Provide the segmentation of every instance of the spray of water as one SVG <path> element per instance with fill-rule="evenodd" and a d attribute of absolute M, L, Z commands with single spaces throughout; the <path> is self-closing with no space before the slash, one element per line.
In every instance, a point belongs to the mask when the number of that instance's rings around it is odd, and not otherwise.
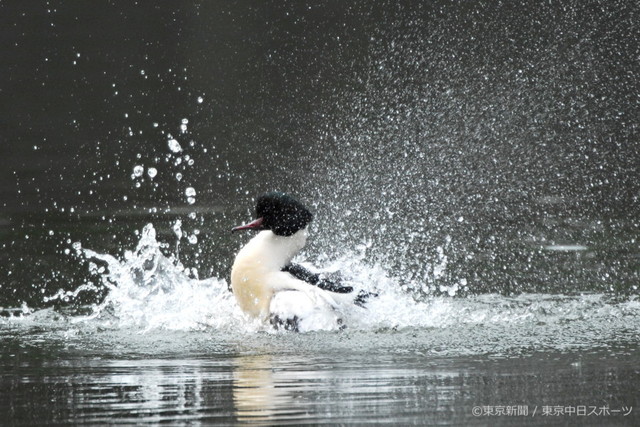
<path fill-rule="evenodd" d="M 462 298 L 451 298 L 456 292 L 455 288 L 445 289 L 449 293 L 442 296 L 418 297 L 409 286 L 402 284 L 388 273 L 384 266 L 367 258 L 367 245 L 363 244 L 351 253 L 346 253 L 336 258 L 320 260 L 320 269 L 326 274 L 339 274 L 344 282 L 358 289 L 364 289 L 377 292 L 378 296 L 369 300 L 366 308 L 355 306 L 341 307 L 340 315 L 349 331 L 380 331 L 416 328 L 463 330 L 480 326 L 488 334 L 518 329 L 520 334 L 540 325 L 547 325 L 559 334 L 569 331 L 575 336 L 577 329 L 584 333 L 585 322 L 589 328 L 609 328 L 613 322 L 625 325 L 637 323 L 640 313 L 640 303 L 635 299 L 615 304 L 606 296 L 599 294 L 576 296 L 525 294 L 511 298 L 493 294 Z M 83 284 L 73 291 L 60 292 L 47 298 L 51 301 L 71 297 L 83 291 L 91 291 L 103 286 L 109 290 L 106 299 L 93 306 L 89 316 L 75 316 L 74 322 L 97 322 L 101 327 L 133 329 L 142 332 L 154 330 L 183 330 L 218 331 L 236 333 L 275 332 L 265 325 L 247 318 L 239 309 L 226 281 L 220 278 L 198 279 L 173 256 L 163 254 L 169 247 L 158 242 L 153 225 L 149 224 L 143 228 L 135 250 L 125 252 L 123 259 L 75 246 L 76 251 L 85 259 L 101 285 Z M 304 254 L 295 261 L 311 266 Z"/>
<path fill-rule="evenodd" d="M 105 300 L 94 306 L 90 317 L 112 325 L 139 328 L 143 330 L 156 329 L 175 329 L 179 330 L 200 329 L 209 327 L 223 328 L 242 323 L 242 316 L 236 305 L 225 281 L 214 278 L 199 280 L 189 274 L 190 270 L 184 267 L 174 256 L 166 257 L 162 252 L 162 245 L 157 241 L 155 228 L 149 223 L 142 230 L 138 244 L 134 251 L 126 251 L 123 261 L 107 254 L 101 254 L 89 249 L 76 248 L 81 256 L 85 257 L 94 273 L 98 275 L 100 283 L 109 290 Z M 96 263 L 101 263 L 103 267 L 98 268 Z"/>

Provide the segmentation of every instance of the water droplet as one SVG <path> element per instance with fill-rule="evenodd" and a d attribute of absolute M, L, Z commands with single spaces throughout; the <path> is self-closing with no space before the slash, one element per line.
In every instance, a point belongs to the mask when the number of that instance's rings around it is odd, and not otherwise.
<path fill-rule="evenodd" d="M 153 179 L 157 174 L 157 169 L 152 167 L 149 167 L 147 171 L 148 176 Z"/>
<path fill-rule="evenodd" d="M 142 175 L 144 171 L 144 167 L 140 165 L 136 165 L 133 169 L 133 176 L 137 178 L 138 177 L 142 176 Z"/>
<path fill-rule="evenodd" d="M 182 231 L 181 227 L 182 225 L 182 221 L 179 219 L 178 218 L 174 224 L 173 224 L 172 228 L 175 235 L 176 235 L 178 239 L 179 241 L 182 237 Z"/>
<path fill-rule="evenodd" d="M 183 176 L 181 172 L 180 174 L 179 172 L 175 174 L 176 179 L 179 181 L 181 181 Z"/>
<path fill-rule="evenodd" d="M 187 202 L 190 204 L 194 204 L 195 202 L 196 191 L 193 187 L 189 187 L 185 189 L 185 194 L 187 197 Z"/>
<path fill-rule="evenodd" d="M 203 102 L 203 98 L 204 97 L 200 96 L 197 98 L 197 102 L 199 103 L 202 103 Z"/>
<path fill-rule="evenodd" d="M 181 152 L 182 150 L 181 146 L 177 140 L 172 138 L 173 139 L 169 139 L 168 144 L 170 150 L 175 153 Z"/>

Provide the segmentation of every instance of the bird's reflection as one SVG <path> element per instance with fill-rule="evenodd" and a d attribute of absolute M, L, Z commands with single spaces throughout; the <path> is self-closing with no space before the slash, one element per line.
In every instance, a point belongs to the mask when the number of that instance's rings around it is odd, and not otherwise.
<path fill-rule="evenodd" d="M 233 395 L 236 411 L 236 415 L 239 421 L 266 421 L 273 418 L 276 414 L 278 407 L 291 407 L 291 399 L 286 389 L 277 387 L 274 380 L 275 372 L 271 355 L 246 355 L 237 357 L 234 361 L 233 384 Z"/>

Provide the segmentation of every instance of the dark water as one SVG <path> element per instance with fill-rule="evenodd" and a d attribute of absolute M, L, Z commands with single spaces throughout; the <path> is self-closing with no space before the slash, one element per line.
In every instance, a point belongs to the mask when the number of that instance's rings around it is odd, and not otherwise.
<path fill-rule="evenodd" d="M 5 424 L 91 423 L 342 423 L 387 422 L 417 424 L 582 423 L 624 425 L 637 423 L 638 394 L 640 237 L 638 164 L 640 160 L 639 99 L 640 9 L 635 1 L 401 2 L 217 2 L 125 5 L 118 2 L 1 2 L 2 64 L 0 68 L 0 361 L 0 413 Z M 272 188 L 293 193 L 309 204 L 316 215 L 304 260 L 346 272 L 353 281 L 381 291 L 381 298 L 343 333 L 271 334 L 244 324 L 224 290 L 233 255 L 245 240 L 228 234 L 231 227 L 249 219 L 255 195 Z M 164 293 L 149 295 L 114 270 L 132 268 L 138 258 L 131 258 L 146 223 L 153 223 L 163 253 L 190 270 L 165 270 L 158 279 Z M 541 416 L 542 407 L 609 407 L 610 414 Z M 528 415 L 474 416 L 473 407 L 527 406 Z M 99 256 L 89 260 L 78 244 Z M 179 219 L 182 238 L 173 230 Z"/>
<path fill-rule="evenodd" d="M 638 382 L 637 345 L 615 325 L 610 326 L 619 336 L 594 343 L 578 338 L 561 350 L 549 347 L 549 343 L 537 345 L 507 326 L 465 328 L 349 331 L 343 333 L 277 334 L 232 334 L 216 332 L 150 332 L 143 334 L 119 330 L 93 330 L 53 319 L 42 312 L 32 319 L 3 328 L 1 408 L 14 424 L 47 424 L 57 422 L 151 424 L 163 422 L 174 424 L 242 423 L 271 424 L 364 423 L 480 425 L 551 424 L 633 425 L 637 424 Z M 567 335 L 549 330 L 550 340 L 566 341 Z M 501 406 L 517 408 L 511 415 L 495 415 Z M 503 335 L 511 335 L 507 345 Z"/>

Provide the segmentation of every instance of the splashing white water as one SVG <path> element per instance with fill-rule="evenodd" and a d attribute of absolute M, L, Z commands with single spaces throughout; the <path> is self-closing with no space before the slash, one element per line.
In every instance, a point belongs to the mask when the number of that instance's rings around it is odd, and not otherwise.
<path fill-rule="evenodd" d="M 74 247 L 76 252 L 90 261 L 90 270 L 99 276 L 103 285 L 108 288 L 108 295 L 102 303 L 96 306 L 90 318 L 103 321 L 115 326 L 138 328 L 144 330 L 158 329 L 187 330 L 213 328 L 217 329 L 253 331 L 269 329 L 270 327 L 248 319 L 239 309 L 226 281 L 215 277 L 199 281 L 189 276 L 190 269 L 183 266 L 173 257 L 167 257 L 161 252 L 162 246 L 156 239 L 156 233 L 152 224 L 147 224 L 143 229 L 135 251 L 126 251 L 123 260 L 83 248 L 78 243 Z M 350 273 L 342 275 L 345 285 L 353 286 L 357 290 L 375 291 L 380 296 L 370 299 L 365 309 L 349 303 L 340 305 L 338 314 L 349 328 L 364 329 L 387 327 L 400 327 L 423 324 L 418 320 L 428 316 L 429 303 L 416 302 L 401 290 L 393 279 L 389 278 L 380 266 L 367 266 L 362 259 L 364 253 L 354 256 L 347 256 L 326 266 L 323 271 L 344 271 Z M 74 291 L 60 293 L 47 298 L 47 301 L 66 298 L 76 295 L 81 291 L 95 289 L 93 285 L 84 284 Z M 327 325 L 322 324 L 307 329 L 327 329 Z M 98 268 L 96 263 L 107 264 Z"/>
<path fill-rule="evenodd" d="M 375 291 L 379 296 L 370 298 L 364 308 L 351 304 L 341 305 L 339 314 L 348 329 L 370 331 L 404 328 L 468 329 L 480 325 L 487 331 L 491 329 L 525 329 L 543 324 L 550 325 L 556 334 L 566 329 L 567 322 L 573 322 L 589 330 L 616 322 L 637 324 L 640 313 L 640 303 L 636 300 L 613 304 L 603 295 L 596 294 L 576 296 L 525 294 L 513 298 L 493 294 L 462 298 L 440 297 L 416 299 L 399 285 L 398 281 L 388 275 L 383 266 L 367 264 L 364 251 L 326 263 L 321 270 L 329 274 L 339 272 L 345 285 L 353 286 L 356 290 Z M 94 320 L 113 327 L 135 328 L 142 331 L 155 330 L 213 330 L 231 332 L 271 331 L 271 327 L 249 319 L 239 309 L 226 281 L 218 278 L 198 280 L 188 276 L 191 270 L 182 266 L 176 259 L 163 255 L 153 226 L 149 223 L 143 230 L 135 251 L 127 251 L 123 260 L 82 248 L 78 243 L 74 248 L 92 262 L 93 269 L 109 292 L 105 300 L 95 307 L 92 315 L 75 321 Z M 49 300 L 72 296 L 83 290 L 90 290 L 91 285 L 84 284 L 75 290 L 54 295 Z M 96 263 L 107 264 L 99 268 Z M 327 329 L 323 324 L 319 329 Z"/>
<path fill-rule="evenodd" d="M 104 262 L 108 266 L 101 276 L 102 283 L 108 288 L 109 293 L 104 302 L 95 308 L 92 318 L 100 318 L 118 326 L 135 327 L 145 330 L 156 329 L 188 330 L 209 328 L 230 328 L 243 323 L 243 317 L 236 305 L 225 281 L 214 278 L 199 280 L 190 278 L 186 269 L 172 258 L 165 257 L 157 240 L 155 230 L 149 223 L 143 229 L 135 251 L 127 251 L 122 262 L 111 255 L 97 253 L 87 249 L 82 250 L 86 258 Z M 111 319 L 105 314 L 112 314 Z"/>

